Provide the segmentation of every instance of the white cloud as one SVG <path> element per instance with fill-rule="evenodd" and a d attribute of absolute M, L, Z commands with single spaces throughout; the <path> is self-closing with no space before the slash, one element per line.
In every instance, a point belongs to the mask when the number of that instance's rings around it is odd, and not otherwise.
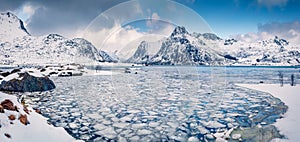
<path fill-rule="evenodd" d="M 233 36 L 236 39 L 248 42 L 253 42 L 261 40 L 267 40 L 275 37 L 276 36 L 283 38 L 294 44 L 299 44 L 300 42 L 300 22 L 298 21 L 292 21 L 294 22 L 289 22 L 281 23 L 275 22 L 263 24 L 258 25 L 258 31 L 257 33 L 253 33 L 241 34 Z"/>
<path fill-rule="evenodd" d="M 233 38 L 238 39 L 238 40 L 251 43 L 252 42 L 256 42 L 262 40 L 267 40 L 275 37 L 273 36 L 275 35 L 272 35 L 266 32 L 261 32 L 259 33 L 254 33 L 240 34 L 233 36 Z"/>
<path fill-rule="evenodd" d="M 17 14 L 16 15 L 22 19 L 22 21 L 26 22 L 25 23 L 25 27 L 26 26 L 27 22 L 28 24 L 31 18 L 35 13 L 35 11 L 39 8 L 40 8 L 39 6 L 35 6 L 30 3 L 26 3 L 20 7 L 13 12 Z"/>
<path fill-rule="evenodd" d="M 98 31 L 80 31 L 80 30 L 76 33 L 77 37 L 83 37 L 90 41 L 99 49 L 106 51 L 110 53 L 115 53 L 115 51 L 120 58 L 129 58 L 134 53 L 141 41 L 146 40 L 146 41 L 157 40 L 167 36 L 171 33 L 174 28 L 172 25 L 166 26 L 165 26 L 161 30 L 149 33 L 150 32 L 140 32 L 139 29 L 134 28 L 130 26 L 123 27 L 119 24 L 121 23 L 116 23 L 112 28 L 108 28 L 102 29 Z"/>
<path fill-rule="evenodd" d="M 288 0 L 257 0 L 257 3 L 262 6 L 266 6 L 267 8 L 278 7 L 284 7 L 288 2 Z"/>
<path fill-rule="evenodd" d="M 156 24 L 159 19 L 160 21 L 160 16 L 156 13 L 152 13 L 151 18 L 150 16 L 148 21 L 147 19 L 146 25 L 151 28 L 152 27 Z"/>

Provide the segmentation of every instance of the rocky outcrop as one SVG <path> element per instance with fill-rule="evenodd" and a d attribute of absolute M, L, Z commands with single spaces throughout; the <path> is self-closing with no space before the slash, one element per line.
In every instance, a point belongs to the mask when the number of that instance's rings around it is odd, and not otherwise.
<path fill-rule="evenodd" d="M 0 85 L 0 90 L 2 91 L 6 91 L 23 92 L 30 92 L 41 91 L 45 91 L 55 89 L 55 85 L 52 80 L 51 80 L 47 77 L 36 77 L 26 72 L 24 73 L 18 73 L 19 77 L 20 78 L 14 78 L 10 80 L 6 81 L 4 79 Z"/>

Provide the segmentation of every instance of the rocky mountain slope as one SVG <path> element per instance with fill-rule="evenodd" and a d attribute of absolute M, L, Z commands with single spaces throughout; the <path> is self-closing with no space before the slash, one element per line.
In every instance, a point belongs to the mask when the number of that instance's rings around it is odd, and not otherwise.
<path fill-rule="evenodd" d="M 22 21 L 17 17 L 11 13 L 1 13 L 0 16 L 0 64 L 37 64 L 60 63 L 88 63 L 97 61 L 104 62 L 113 62 L 114 60 L 107 54 L 103 51 L 99 50 L 88 41 L 82 38 L 68 39 L 60 35 L 56 34 L 51 34 L 43 36 L 37 37 L 31 36 L 26 29 Z"/>

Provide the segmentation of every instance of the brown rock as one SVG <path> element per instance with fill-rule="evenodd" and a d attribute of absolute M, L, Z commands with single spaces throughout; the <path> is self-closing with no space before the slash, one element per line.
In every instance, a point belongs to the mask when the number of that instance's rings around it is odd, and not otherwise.
<path fill-rule="evenodd" d="M 1 105 L 2 105 L 4 109 L 15 111 L 17 110 L 13 103 L 11 103 L 13 102 L 8 99 L 4 100 L 2 103 L 1 101 Z"/>
<path fill-rule="evenodd" d="M 9 120 L 15 120 L 17 118 L 13 115 L 9 115 L 11 116 L 8 116 Z"/>
<path fill-rule="evenodd" d="M 20 122 L 25 125 L 29 124 L 26 113 L 25 115 L 21 115 L 19 118 Z"/>
<path fill-rule="evenodd" d="M 4 109 L 2 105 L 0 103 L 0 113 L 4 113 Z"/>
<path fill-rule="evenodd" d="M 27 107 L 24 106 L 23 109 L 28 115 L 29 113 L 29 109 L 28 111 Z"/>
<path fill-rule="evenodd" d="M 39 114 L 41 114 L 41 110 L 37 109 L 35 109 L 35 112 Z"/>
<path fill-rule="evenodd" d="M 8 138 L 11 138 L 11 135 L 7 133 L 3 134 Z"/>

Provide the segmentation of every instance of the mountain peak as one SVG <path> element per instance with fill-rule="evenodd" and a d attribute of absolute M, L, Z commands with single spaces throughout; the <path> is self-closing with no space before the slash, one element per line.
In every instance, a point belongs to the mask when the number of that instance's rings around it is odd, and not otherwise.
<path fill-rule="evenodd" d="M 23 35 L 30 35 L 26 28 L 25 27 L 23 21 L 20 19 L 14 14 L 10 12 L 3 12 L 5 13 L 0 13 L 0 26 L 3 27 L 4 27 L 0 32 L 3 33 L 8 34 L 6 33 L 13 34 L 15 33 L 12 33 L 12 30 L 16 29 L 20 29 L 23 32 L 25 32 L 25 34 L 20 34 Z"/>
<path fill-rule="evenodd" d="M 183 34 L 184 34 L 188 33 L 184 26 L 177 26 L 173 31 L 171 35 L 172 37 L 176 35 Z"/>
<path fill-rule="evenodd" d="M 7 15 L 8 18 L 12 17 L 16 17 L 17 19 L 17 16 L 10 12 L 5 12 L 7 13 L 1 13 L 1 15 Z"/>
<path fill-rule="evenodd" d="M 275 36 L 274 40 L 273 40 L 277 45 L 282 46 L 288 45 L 289 43 L 287 40 L 279 38 L 278 36 Z"/>
<path fill-rule="evenodd" d="M 205 39 L 212 40 L 223 40 L 215 34 L 213 33 L 203 33 L 202 35 Z"/>

